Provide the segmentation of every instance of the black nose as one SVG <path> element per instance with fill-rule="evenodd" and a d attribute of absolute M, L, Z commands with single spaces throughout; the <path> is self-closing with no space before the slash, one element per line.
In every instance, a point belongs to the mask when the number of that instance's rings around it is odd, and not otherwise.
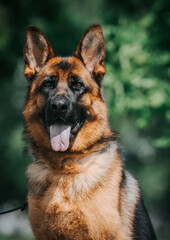
<path fill-rule="evenodd" d="M 51 99 L 51 109 L 54 111 L 59 113 L 64 112 L 68 109 L 68 102 L 67 98 L 62 96 L 57 96 L 59 97 L 55 97 Z"/>

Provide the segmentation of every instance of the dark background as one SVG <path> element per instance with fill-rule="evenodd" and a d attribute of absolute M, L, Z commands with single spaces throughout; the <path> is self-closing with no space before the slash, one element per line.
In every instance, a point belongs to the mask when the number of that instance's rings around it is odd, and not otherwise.
<path fill-rule="evenodd" d="M 22 140 L 23 123 L 22 112 L 25 96 L 26 80 L 24 76 L 23 49 L 26 29 L 28 25 L 32 24 L 37 26 L 45 32 L 57 55 L 68 56 L 74 52 L 81 37 L 88 26 L 94 23 L 100 23 L 103 29 L 106 47 L 106 61 L 107 73 L 104 79 L 105 96 L 109 107 L 109 114 L 111 127 L 120 133 L 119 139 L 122 149 L 125 165 L 136 177 L 140 182 L 146 204 L 159 240 L 165 240 L 170 239 L 170 148 L 170 18 L 170 1 L 162 0 L 130 0 L 126 1 L 120 0 L 88 0 L 84 1 L 72 0 L 51 0 L 47 1 L 19 0 L 1 0 L 0 5 L 0 177 L 0 205 L 2 210 L 6 206 L 15 206 L 25 200 L 27 192 L 25 170 L 31 160 L 23 155 L 24 142 Z M 19 233 L 2 233 L 0 235 L 1 240 L 12 240 L 27 239 Z M 1 216 L 0 221 L 7 217 Z"/>

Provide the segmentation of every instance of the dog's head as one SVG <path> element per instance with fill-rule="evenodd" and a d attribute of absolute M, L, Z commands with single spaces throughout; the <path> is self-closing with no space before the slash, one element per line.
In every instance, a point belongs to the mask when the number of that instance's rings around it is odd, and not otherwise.
<path fill-rule="evenodd" d="M 107 114 L 107 109 L 104 102 L 102 87 L 102 79 L 105 72 L 104 58 L 105 56 L 105 46 L 101 27 L 97 23 L 88 28 L 81 40 L 73 57 L 62 58 L 55 55 L 49 42 L 43 32 L 35 26 L 29 26 L 26 33 L 25 54 L 25 73 L 28 83 L 28 90 L 26 103 L 24 109 L 25 126 L 27 135 L 34 143 L 38 147 L 54 151 L 83 151 L 103 138 L 110 136 L 112 130 L 108 127 Z"/>

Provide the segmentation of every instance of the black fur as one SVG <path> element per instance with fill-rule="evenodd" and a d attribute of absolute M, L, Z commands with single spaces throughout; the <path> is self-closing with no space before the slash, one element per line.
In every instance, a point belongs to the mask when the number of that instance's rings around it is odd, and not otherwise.
<path fill-rule="evenodd" d="M 68 71 L 68 70 L 70 67 L 70 63 L 68 61 L 64 60 L 57 64 L 57 65 L 60 69 L 64 71 Z"/>
<path fill-rule="evenodd" d="M 125 171 L 123 169 L 122 174 L 122 179 L 120 187 L 120 189 L 124 188 L 126 184 L 126 179 L 127 179 Z"/>
<path fill-rule="evenodd" d="M 135 217 L 133 225 L 134 231 L 134 240 L 156 240 L 156 237 L 154 232 L 153 227 L 146 209 L 144 203 L 142 196 L 141 196 L 136 206 Z"/>

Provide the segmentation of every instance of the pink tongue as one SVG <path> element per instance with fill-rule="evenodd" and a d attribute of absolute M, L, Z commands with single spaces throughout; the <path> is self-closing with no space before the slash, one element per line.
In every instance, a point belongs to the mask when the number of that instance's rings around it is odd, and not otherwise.
<path fill-rule="evenodd" d="M 50 136 L 52 149 L 55 151 L 66 151 L 68 149 L 69 145 L 70 134 L 71 128 L 69 125 L 54 124 L 50 126 Z"/>

